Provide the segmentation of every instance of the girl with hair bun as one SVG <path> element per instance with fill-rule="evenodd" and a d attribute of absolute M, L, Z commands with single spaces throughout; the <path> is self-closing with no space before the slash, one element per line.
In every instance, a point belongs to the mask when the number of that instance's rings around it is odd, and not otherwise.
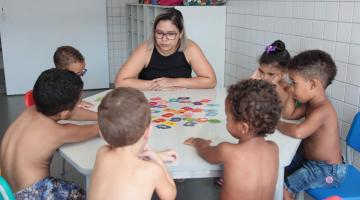
<path fill-rule="evenodd" d="M 255 72 L 251 77 L 255 79 L 262 79 L 267 81 L 275 85 L 277 93 L 283 106 L 289 94 L 288 90 L 290 85 L 284 80 L 287 74 L 287 65 L 289 62 L 291 57 L 287 50 L 284 42 L 280 40 L 276 40 L 271 44 L 267 46 L 258 61 L 259 62 L 259 66 Z"/>

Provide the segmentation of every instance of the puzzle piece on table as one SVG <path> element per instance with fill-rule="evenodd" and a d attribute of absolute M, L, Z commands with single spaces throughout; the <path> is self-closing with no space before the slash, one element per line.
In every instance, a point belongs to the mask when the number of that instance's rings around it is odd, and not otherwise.
<path fill-rule="evenodd" d="M 198 123 L 194 122 L 187 122 L 183 124 L 183 126 L 192 127 L 196 125 Z"/>
<path fill-rule="evenodd" d="M 166 120 L 162 118 L 159 118 L 154 120 L 151 122 L 157 123 L 161 123 L 166 121 Z"/>
<path fill-rule="evenodd" d="M 95 102 L 99 102 L 105 97 L 101 96 L 99 98 L 98 96 L 95 100 Z"/>
<path fill-rule="evenodd" d="M 177 122 L 181 121 L 181 118 L 179 117 L 172 117 L 169 121 L 173 122 Z"/>
<path fill-rule="evenodd" d="M 196 119 L 196 122 L 203 123 L 208 121 L 208 118 L 200 118 Z"/>
<path fill-rule="evenodd" d="M 162 124 L 170 126 L 174 126 L 177 124 L 175 122 L 167 121 Z"/>
<path fill-rule="evenodd" d="M 158 124 L 160 125 L 156 125 L 155 127 L 161 129 L 168 129 L 172 127 L 164 124 Z"/>
<path fill-rule="evenodd" d="M 215 119 L 210 119 L 209 118 L 208 123 L 212 124 L 216 124 L 221 123 L 221 120 Z"/>

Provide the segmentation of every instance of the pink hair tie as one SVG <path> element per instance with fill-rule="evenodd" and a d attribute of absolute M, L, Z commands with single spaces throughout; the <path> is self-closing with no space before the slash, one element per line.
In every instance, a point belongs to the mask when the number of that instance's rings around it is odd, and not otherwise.
<path fill-rule="evenodd" d="M 275 52 L 277 47 L 276 46 L 268 45 L 265 49 L 265 50 L 267 53 L 268 54 L 272 53 L 270 52 Z"/>

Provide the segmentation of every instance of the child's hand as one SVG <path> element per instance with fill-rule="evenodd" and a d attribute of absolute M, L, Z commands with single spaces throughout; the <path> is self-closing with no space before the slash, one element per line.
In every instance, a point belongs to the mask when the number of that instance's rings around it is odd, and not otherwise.
<path fill-rule="evenodd" d="M 257 80 L 262 79 L 261 74 L 258 68 L 257 68 L 255 72 L 249 77 L 252 79 L 256 79 Z"/>
<path fill-rule="evenodd" d="M 161 151 L 157 152 L 157 153 L 163 162 L 173 163 L 173 162 L 177 161 L 179 157 L 177 152 L 173 150 L 169 149 L 167 150 Z"/>
<path fill-rule="evenodd" d="M 81 101 L 79 105 L 77 106 L 84 109 L 88 109 L 94 106 L 92 103 L 84 101 Z"/>
<path fill-rule="evenodd" d="M 193 137 L 186 139 L 184 142 L 184 144 L 194 146 L 208 146 L 210 145 L 212 141 L 211 140 L 207 140 L 200 138 L 194 138 Z"/>

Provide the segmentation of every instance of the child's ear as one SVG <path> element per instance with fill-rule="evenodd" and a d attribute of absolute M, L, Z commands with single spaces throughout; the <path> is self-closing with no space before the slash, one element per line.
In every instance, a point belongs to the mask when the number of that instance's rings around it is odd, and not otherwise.
<path fill-rule="evenodd" d="M 310 85 L 311 89 L 313 89 L 319 87 L 323 87 L 320 81 L 321 80 L 315 79 L 311 79 L 310 81 Z"/>
<path fill-rule="evenodd" d="M 143 136 L 146 141 L 148 140 L 151 135 L 151 124 L 149 124 L 149 126 L 145 129 L 144 136 Z"/>
<path fill-rule="evenodd" d="M 249 131 L 249 125 L 247 123 L 243 122 L 240 122 L 236 125 L 238 126 L 238 130 L 240 130 L 240 133 L 243 135 L 248 133 Z"/>
<path fill-rule="evenodd" d="M 60 115 L 60 119 L 63 120 L 67 119 L 71 114 L 71 111 L 67 110 L 63 110 L 65 111 L 61 111 L 59 115 Z"/>

